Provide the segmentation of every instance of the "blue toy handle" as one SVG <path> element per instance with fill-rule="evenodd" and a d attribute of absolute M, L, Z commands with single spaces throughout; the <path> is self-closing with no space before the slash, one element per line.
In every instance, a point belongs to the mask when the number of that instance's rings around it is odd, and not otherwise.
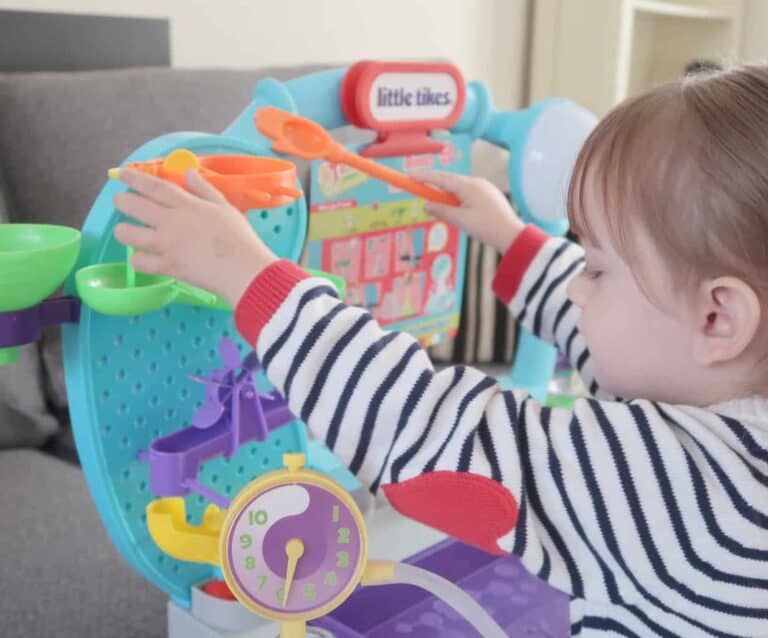
<path fill-rule="evenodd" d="M 565 206 L 565 194 L 577 153 L 597 121 L 594 115 L 568 100 L 554 99 L 539 102 L 526 109 L 509 112 L 501 112 L 492 105 L 490 93 L 484 84 L 473 82 L 468 85 L 465 109 L 455 129 L 483 139 L 511 151 L 508 170 L 511 196 L 524 222 L 535 224 L 552 236 L 563 235 L 568 229 Z M 557 358 L 557 349 L 542 341 L 526 330 L 521 328 L 518 349 L 512 372 L 498 380 L 503 388 L 518 388 L 526 390 L 539 401 L 545 402 L 548 395 L 548 385 L 553 374 Z M 536 188 L 536 183 L 543 184 L 544 188 Z"/>
<path fill-rule="evenodd" d="M 224 134 L 252 141 L 271 149 L 272 141 L 259 133 L 254 123 L 254 114 L 259 109 L 268 106 L 273 106 L 304 116 L 317 122 L 327 129 L 331 130 L 347 124 L 339 98 L 342 82 L 346 73 L 347 68 L 340 68 L 315 73 L 290 80 L 284 83 L 272 78 L 268 78 L 259 82 L 254 91 L 254 99 L 226 130 Z"/>

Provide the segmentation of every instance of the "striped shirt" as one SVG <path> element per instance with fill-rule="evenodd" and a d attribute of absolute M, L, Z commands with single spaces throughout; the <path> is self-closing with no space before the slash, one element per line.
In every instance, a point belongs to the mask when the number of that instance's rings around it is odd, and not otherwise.
<path fill-rule="evenodd" d="M 396 508 L 490 551 L 513 552 L 531 572 L 570 596 L 571 635 L 768 637 L 768 398 L 742 399 L 707 408 L 670 405 L 643 400 L 620 401 L 601 395 L 584 340 L 576 328 L 578 309 L 566 298 L 566 285 L 584 263 L 580 246 L 528 228 L 502 259 L 494 287 L 523 326 L 566 353 L 595 397 L 576 400 L 573 409 L 547 408 L 520 390 L 503 391 L 494 379 L 471 367 L 457 366 L 436 372 L 425 352 L 410 335 L 383 330 L 365 310 L 344 306 L 327 283 L 284 261 L 274 263 L 256 277 L 235 311 L 239 331 L 254 345 L 268 376 L 317 439 L 323 440 L 373 492 L 382 487 Z"/>

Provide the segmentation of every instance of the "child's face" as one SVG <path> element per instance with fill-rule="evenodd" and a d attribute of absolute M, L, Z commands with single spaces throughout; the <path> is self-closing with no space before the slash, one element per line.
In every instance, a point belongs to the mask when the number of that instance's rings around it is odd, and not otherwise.
<path fill-rule="evenodd" d="M 673 293 L 674 288 L 670 274 L 648 240 L 638 236 L 638 253 L 641 259 L 643 285 L 653 297 L 653 303 L 641 288 L 628 265 L 615 251 L 604 223 L 596 219 L 593 225 L 599 247 L 585 241 L 586 267 L 569 285 L 568 296 L 582 311 L 578 324 L 591 353 L 598 382 L 603 389 L 624 398 L 643 398 L 674 403 L 684 402 L 686 391 L 697 372 L 691 354 L 692 332 L 690 323 L 692 314 L 680 296 Z"/>

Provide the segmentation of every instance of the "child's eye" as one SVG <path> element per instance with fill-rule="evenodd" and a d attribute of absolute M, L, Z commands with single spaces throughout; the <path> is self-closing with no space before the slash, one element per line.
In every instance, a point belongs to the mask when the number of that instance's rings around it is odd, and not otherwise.
<path fill-rule="evenodd" d="M 603 273 L 599 270 L 589 268 L 585 268 L 582 272 L 584 277 L 590 280 L 595 280 L 599 278 Z"/>

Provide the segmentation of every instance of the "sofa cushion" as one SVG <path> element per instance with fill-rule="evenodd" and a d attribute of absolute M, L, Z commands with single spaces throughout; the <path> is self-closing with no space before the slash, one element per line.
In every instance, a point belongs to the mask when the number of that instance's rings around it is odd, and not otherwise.
<path fill-rule="evenodd" d="M 0 574 L 0 636 L 36 636 L 122 638 L 129 636 L 160 638 L 166 635 L 165 612 L 165 595 L 140 576 L 121 559 L 104 530 L 80 469 L 34 450 L 8 450 L 0 452 L 0 540 L 3 564 Z"/>
<path fill-rule="evenodd" d="M 19 361 L 12 366 L 0 367 L 0 449 L 18 447 L 36 447 L 45 443 L 48 438 L 56 432 L 59 427 L 59 422 L 49 409 L 44 390 L 44 381 L 38 344 L 22 347 Z"/>
<path fill-rule="evenodd" d="M 80 228 L 104 182 L 106 169 L 119 163 L 133 150 L 152 138 L 178 130 L 221 132 L 249 103 L 255 86 L 264 76 L 284 80 L 312 72 L 320 67 L 252 70 L 182 70 L 153 68 L 73 73 L 0 74 L 0 128 L 3 132 L 0 168 L 6 179 L 11 221 L 57 223 Z M 49 398 L 58 411 L 65 409 L 66 399 L 61 360 L 59 331 L 47 332 L 42 347 Z M 14 374 L 27 376 L 28 385 L 38 373 L 15 367 Z"/>

